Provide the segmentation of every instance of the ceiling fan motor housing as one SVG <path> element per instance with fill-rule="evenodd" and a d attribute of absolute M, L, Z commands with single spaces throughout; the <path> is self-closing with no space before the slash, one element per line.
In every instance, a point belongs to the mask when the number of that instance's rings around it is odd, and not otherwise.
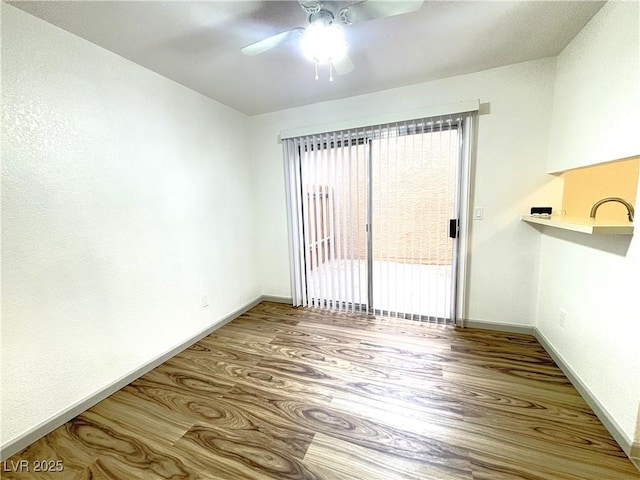
<path fill-rule="evenodd" d="M 309 23 L 313 25 L 317 24 L 321 24 L 325 26 L 331 25 L 334 20 L 334 16 L 331 12 L 327 10 L 322 9 L 315 13 L 312 13 L 309 17 Z"/>

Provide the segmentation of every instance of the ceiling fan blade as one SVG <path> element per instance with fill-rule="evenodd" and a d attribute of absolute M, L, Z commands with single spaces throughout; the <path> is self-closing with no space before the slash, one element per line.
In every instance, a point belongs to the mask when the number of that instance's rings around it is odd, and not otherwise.
<path fill-rule="evenodd" d="M 424 0 L 375 1 L 370 0 L 367 0 L 351 5 L 342 9 L 339 14 L 343 22 L 348 25 L 407 13 L 419 10 L 423 6 Z"/>
<path fill-rule="evenodd" d="M 317 14 L 322 8 L 322 3 L 318 0 L 298 0 L 299 4 L 308 15 Z"/>
<path fill-rule="evenodd" d="M 346 52 L 341 58 L 332 60 L 332 64 L 335 71 L 338 75 L 344 75 L 350 73 L 355 67 L 349 55 Z"/>
<path fill-rule="evenodd" d="M 241 50 L 242 53 L 249 56 L 254 56 L 265 52 L 285 42 L 297 37 L 301 36 L 305 29 L 301 27 L 298 27 L 272 36 L 244 47 Z"/>

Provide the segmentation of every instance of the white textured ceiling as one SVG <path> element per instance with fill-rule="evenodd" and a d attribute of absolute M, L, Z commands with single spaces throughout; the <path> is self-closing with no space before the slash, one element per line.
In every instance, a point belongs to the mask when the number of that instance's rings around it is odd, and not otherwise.
<path fill-rule="evenodd" d="M 314 80 L 313 64 L 303 58 L 296 44 L 287 44 L 255 57 L 244 56 L 240 51 L 241 47 L 292 27 L 308 25 L 306 15 L 296 1 L 214 1 L 204 2 L 76 1 L 10 2 L 15 6 L 79 36 L 247 114 L 256 114 L 376 91 L 557 55 L 602 6 L 605 2 L 585 1 L 498 1 L 440 1 L 426 0 L 421 11 L 344 27 L 350 54 L 356 66 L 355 71 L 329 82 L 327 73 L 321 71 L 320 80 Z M 354 2 L 325 1 L 324 6 L 335 13 L 342 7 Z"/>

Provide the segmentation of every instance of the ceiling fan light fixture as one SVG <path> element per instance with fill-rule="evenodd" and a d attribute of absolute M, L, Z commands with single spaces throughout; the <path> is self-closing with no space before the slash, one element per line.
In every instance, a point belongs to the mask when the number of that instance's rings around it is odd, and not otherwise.
<path fill-rule="evenodd" d="M 347 46 L 342 29 L 333 23 L 329 24 L 318 22 L 308 26 L 301 40 L 301 48 L 304 55 L 310 60 L 322 64 L 330 63 L 332 60 L 344 57 L 347 51 Z"/>
<path fill-rule="evenodd" d="M 342 30 L 335 22 L 334 9 L 339 2 L 328 2 L 329 8 L 323 8 L 323 0 L 298 0 L 298 4 L 308 15 L 309 27 L 295 27 L 246 46 L 241 49 L 243 54 L 251 56 L 263 53 L 291 40 L 299 40 L 301 51 L 305 57 L 314 63 L 315 71 L 315 79 L 318 80 L 318 65 L 327 65 L 329 72 L 329 80 L 332 81 L 334 71 L 339 75 L 345 75 L 353 71 L 355 66 L 348 52 L 348 46 Z M 342 23 L 348 25 L 399 15 L 416 11 L 421 8 L 425 0 L 380 1 L 372 0 L 363 0 L 342 8 L 338 14 Z"/>

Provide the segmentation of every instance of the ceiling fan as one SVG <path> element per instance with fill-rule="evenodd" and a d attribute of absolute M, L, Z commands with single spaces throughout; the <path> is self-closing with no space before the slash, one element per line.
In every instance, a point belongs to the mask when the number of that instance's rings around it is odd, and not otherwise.
<path fill-rule="evenodd" d="M 348 53 L 348 46 L 344 38 L 342 28 L 336 23 L 334 14 L 323 6 L 322 2 L 318 0 L 297 0 L 299 4 L 308 16 L 309 26 L 305 28 L 299 27 L 290 29 L 244 47 L 241 50 L 244 55 L 253 56 L 266 52 L 286 42 L 299 41 L 303 55 L 315 63 L 315 78 L 318 79 L 318 65 L 329 65 L 329 80 L 333 81 L 333 70 L 340 75 L 344 75 L 354 70 L 354 65 Z M 380 1 L 376 0 L 366 0 L 348 6 L 340 10 L 337 15 L 345 25 L 350 25 L 376 19 L 394 16 L 419 10 L 425 0 Z"/>

